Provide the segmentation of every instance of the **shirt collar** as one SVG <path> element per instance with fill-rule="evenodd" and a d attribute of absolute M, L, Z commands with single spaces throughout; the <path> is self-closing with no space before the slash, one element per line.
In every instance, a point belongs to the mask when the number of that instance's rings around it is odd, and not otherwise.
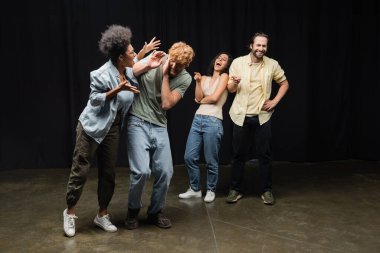
<path fill-rule="evenodd" d="M 111 58 L 108 62 L 109 65 L 111 70 L 112 75 L 118 77 L 120 76 L 120 74 L 118 70 L 113 64 L 111 60 Z"/>
<path fill-rule="evenodd" d="M 247 65 L 252 66 L 253 62 L 252 64 L 251 57 L 251 53 L 250 53 L 244 57 L 246 58 L 244 59 Z M 267 57 L 265 56 L 263 56 L 263 61 L 261 63 L 262 66 L 264 66 L 267 60 Z"/>

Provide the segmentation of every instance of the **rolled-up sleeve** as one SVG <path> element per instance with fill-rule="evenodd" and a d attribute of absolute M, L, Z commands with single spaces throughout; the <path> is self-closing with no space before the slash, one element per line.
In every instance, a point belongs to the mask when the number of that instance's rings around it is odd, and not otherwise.
<path fill-rule="evenodd" d="M 239 76 L 238 73 L 237 66 L 238 64 L 236 60 L 234 60 L 231 65 L 229 69 L 229 79 L 228 83 L 231 84 L 234 82 L 232 78 L 234 76 Z"/>
<path fill-rule="evenodd" d="M 286 77 L 284 71 L 278 63 L 279 62 L 275 62 L 274 69 L 273 79 L 276 83 L 280 83 L 285 80 L 286 80 Z"/>
<path fill-rule="evenodd" d="M 104 82 L 100 76 L 95 73 L 91 73 L 90 75 L 90 79 L 91 83 L 90 86 L 91 90 L 90 95 L 90 99 L 89 99 L 92 106 L 104 106 L 106 99 L 106 93 L 107 91 L 105 89 Z"/>

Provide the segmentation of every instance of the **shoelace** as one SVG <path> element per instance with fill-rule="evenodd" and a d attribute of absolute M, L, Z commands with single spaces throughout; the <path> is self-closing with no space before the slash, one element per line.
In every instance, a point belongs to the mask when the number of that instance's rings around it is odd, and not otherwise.
<path fill-rule="evenodd" d="M 71 228 L 75 227 L 75 219 L 79 218 L 78 217 L 74 215 L 69 215 L 68 220 L 68 224 L 70 229 Z"/>
<path fill-rule="evenodd" d="M 110 226 L 113 224 L 110 222 L 110 218 L 109 214 L 105 215 L 100 218 L 102 219 L 104 218 L 104 222 L 106 226 Z"/>
<path fill-rule="evenodd" d="M 157 219 L 163 221 L 163 222 L 170 221 L 164 214 L 160 213 L 159 213 L 157 217 Z"/>

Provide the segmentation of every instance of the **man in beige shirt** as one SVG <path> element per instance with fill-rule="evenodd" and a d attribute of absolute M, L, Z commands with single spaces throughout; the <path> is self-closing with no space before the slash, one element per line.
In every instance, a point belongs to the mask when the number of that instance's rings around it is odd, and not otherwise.
<path fill-rule="evenodd" d="M 250 46 L 251 52 L 247 55 L 236 58 L 232 63 L 229 71 L 230 77 L 227 88 L 232 93 L 237 92 L 229 112 L 231 118 L 233 122 L 233 145 L 232 178 L 229 193 L 227 199 L 227 203 L 235 203 L 244 196 L 241 194 L 245 163 L 248 157 L 252 142 L 255 146 L 259 162 L 261 189 L 262 193 L 261 197 L 265 204 L 273 205 L 275 201 L 272 191 L 272 179 L 271 164 L 272 158 L 271 143 L 271 116 L 276 106 L 287 92 L 289 85 L 284 72 L 277 61 L 265 56 L 268 44 L 268 36 L 263 33 L 255 33 L 251 39 Z M 271 99 L 272 81 L 275 81 L 280 87 L 275 97 Z"/>

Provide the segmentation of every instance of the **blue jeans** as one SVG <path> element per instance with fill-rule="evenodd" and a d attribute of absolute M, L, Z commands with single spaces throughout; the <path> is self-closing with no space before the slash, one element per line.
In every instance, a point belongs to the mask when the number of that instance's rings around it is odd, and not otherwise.
<path fill-rule="evenodd" d="M 155 214 L 163 209 L 165 205 L 166 196 L 173 173 L 173 169 L 170 145 L 167 128 L 156 125 L 145 121 L 135 116 L 130 115 L 128 119 L 128 137 L 127 146 L 129 162 L 131 172 L 128 205 L 128 209 L 138 209 L 142 207 L 142 203 L 141 199 L 145 184 L 151 173 L 154 175 L 154 182 L 150 205 L 148 209 L 148 214 Z"/>
<path fill-rule="evenodd" d="M 223 127 L 222 120 L 212 116 L 195 114 L 190 131 L 188 136 L 184 158 L 190 181 L 190 186 L 193 190 L 197 191 L 201 189 L 200 182 L 200 171 L 199 164 L 200 150 L 203 144 L 204 150 L 204 155 L 207 171 L 207 189 L 215 192 L 218 179 L 219 157 L 219 153 L 221 141 L 223 134 Z"/>

